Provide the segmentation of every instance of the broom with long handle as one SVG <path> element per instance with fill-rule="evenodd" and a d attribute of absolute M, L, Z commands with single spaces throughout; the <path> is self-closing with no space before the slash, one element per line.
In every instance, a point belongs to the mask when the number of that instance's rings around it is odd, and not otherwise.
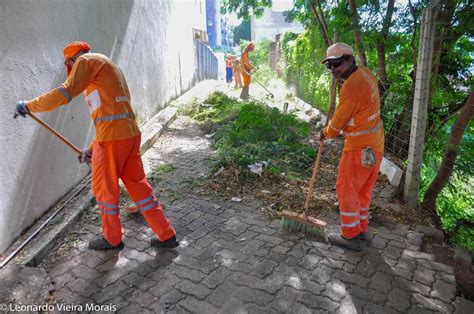
<path fill-rule="evenodd" d="M 29 111 L 27 114 L 34 120 L 39 124 L 55 135 L 57 137 L 64 143 L 68 146 L 75 152 L 79 155 L 83 154 L 82 153 L 80 149 L 67 139 L 51 127 L 46 123 Z M 126 207 L 128 208 L 123 208 L 129 213 L 134 213 L 138 211 L 139 211 L 137 207 Z"/>
<path fill-rule="evenodd" d="M 283 228 L 292 232 L 300 232 L 324 236 L 325 232 L 324 231 L 327 223 L 314 217 L 306 215 L 312 198 L 313 189 L 320 166 L 320 161 L 324 144 L 324 140 L 320 140 L 317 156 L 313 167 L 312 176 L 309 185 L 304 206 L 304 210 L 303 213 L 299 213 L 283 210 L 281 214 L 282 218 L 281 223 Z M 330 103 L 328 113 L 326 120 L 325 127 L 327 126 L 329 122 L 335 107 L 336 89 L 337 85 L 335 80 L 333 77 L 331 84 Z"/>

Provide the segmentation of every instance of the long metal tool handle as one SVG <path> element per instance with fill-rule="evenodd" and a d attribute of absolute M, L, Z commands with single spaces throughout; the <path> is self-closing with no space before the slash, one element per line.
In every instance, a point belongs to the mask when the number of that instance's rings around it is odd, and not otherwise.
<path fill-rule="evenodd" d="M 264 85 L 254 78 L 253 81 L 257 82 L 260 86 L 264 88 L 271 96 L 273 98 L 274 98 L 274 94 L 267 89 Z M 249 72 L 244 69 L 242 65 L 240 65 L 242 71 L 249 76 L 251 76 L 251 74 Z"/>
<path fill-rule="evenodd" d="M 317 174 L 319 171 L 320 165 L 320 161 L 324 144 L 324 140 L 320 140 L 317 156 L 313 168 L 312 175 L 308 189 L 304 206 L 304 214 L 306 215 L 309 208 L 312 197 L 314 184 L 316 180 Z M 333 77 L 331 84 L 330 102 L 328 112 L 326 119 L 325 129 L 329 123 L 331 117 L 333 113 L 335 106 L 336 92 L 337 82 Z"/>
<path fill-rule="evenodd" d="M 34 120 L 47 129 L 61 140 L 79 155 L 81 154 L 81 150 L 76 146 L 60 134 L 46 123 L 34 115 L 33 113 L 29 112 L 28 111 L 28 115 L 34 119 Z"/>

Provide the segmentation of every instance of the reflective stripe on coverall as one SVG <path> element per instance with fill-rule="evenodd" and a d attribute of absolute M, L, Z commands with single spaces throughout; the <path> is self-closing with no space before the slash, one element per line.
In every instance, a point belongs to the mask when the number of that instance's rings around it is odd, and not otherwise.
<path fill-rule="evenodd" d="M 140 152 L 140 135 L 129 139 L 113 141 L 95 142 L 93 146 L 92 165 L 93 170 L 92 187 L 93 192 L 97 200 L 97 204 L 101 211 L 103 235 L 109 243 L 113 245 L 119 245 L 122 239 L 122 229 L 118 206 L 120 197 L 119 178 L 123 182 L 132 199 L 151 228 L 160 240 L 166 240 L 175 235 L 175 231 L 171 226 L 169 221 L 165 216 L 161 207 L 153 193 L 153 189 L 147 180 L 143 168 Z"/>
<path fill-rule="evenodd" d="M 172 237 L 175 232 L 164 215 L 160 206 L 153 195 L 153 191 L 145 177 L 139 150 L 141 135 L 130 104 L 130 95 L 127 83 L 120 69 L 106 55 L 95 53 L 86 53 L 77 57 L 69 74 L 66 81 L 58 87 L 28 102 L 27 107 L 33 112 L 51 111 L 62 105 L 68 104 L 72 99 L 83 92 L 90 110 L 92 119 L 96 127 L 96 136 L 91 146 L 92 150 L 92 171 L 93 191 L 97 199 L 97 203 L 101 211 L 103 232 L 105 237 L 112 246 L 121 243 L 122 230 L 119 215 L 119 186 L 118 179 L 121 178 L 134 201 L 138 203 L 142 213 L 150 226 L 159 239 L 163 241 Z"/>
<path fill-rule="evenodd" d="M 359 66 L 357 70 L 351 74 L 342 87 L 340 94 L 338 106 L 329 124 L 325 130 L 326 137 L 330 138 L 345 134 L 344 150 L 340 160 L 336 188 L 338 198 L 341 222 L 341 235 L 348 239 L 356 237 L 362 232 L 367 231 L 370 202 L 374 185 L 378 177 L 378 173 L 383 156 L 384 136 L 383 126 L 380 116 L 380 98 L 376 79 L 366 67 Z M 375 152 L 376 164 L 371 167 L 364 167 L 361 163 L 362 150 L 368 146 Z"/>

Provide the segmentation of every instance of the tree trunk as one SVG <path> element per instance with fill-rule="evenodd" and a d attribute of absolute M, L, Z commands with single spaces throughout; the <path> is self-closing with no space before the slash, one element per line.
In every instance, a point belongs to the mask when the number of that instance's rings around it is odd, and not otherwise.
<path fill-rule="evenodd" d="M 332 42 L 327 29 L 322 10 L 320 15 L 316 9 L 315 5 L 312 1 L 308 1 L 310 8 L 311 11 L 319 26 L 324 40 L 328 48 L 332 43 Z"/>
<path fill-rule="evenodd" d="M 359 16 L 357 12 L 357 7 L 355 1 L 356 0 L 348 0 L 349 5 L 351 10 L 351 16 L 353 27 L 353 31 L 355 39 L 356 47 L 359 57 L 361 65 L 366 66 L 367 66 L 367 61 L 365 52 L 365 48 L 364 48 L 359 26 Z"/>
<path fill-rule="evenodd" d="M 378 70 L 379 78 L 379 88 L 381 103 L 381 108 L 383 108 L 386 95 L 389 85 L 387 78 L 386 64 L 385 57 L 385 43 L 388 37 L 389 31 L 390 26 L 392 22 L 392 18 L 394 10 L 394 6 L 395 0 L 388 0 L 387 8 L 380 37 L 378 38 L 377 43 Z"/>
<path fill-rule="evenodd" d="M 445 152 L 444 156 L 437 175 L 431 183 L 424 195 L 423 201 L 421 205 L 424 208 L 436 214 L 436 201 L 437 197 L 448 181 L 452 173 L 459 150 L 464 132 L 472 118 L 474 117 L 474 86 L 470 92 L 468 99 L 454 123 L 451 129 L 451 132 Z"/>

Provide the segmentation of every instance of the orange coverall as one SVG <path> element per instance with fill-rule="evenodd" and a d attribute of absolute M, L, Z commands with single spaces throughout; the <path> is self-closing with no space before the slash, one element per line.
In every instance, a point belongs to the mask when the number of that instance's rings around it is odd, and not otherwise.
<path fill-rule="evenodd" d="M 234 59 L 232 63 L 233 73 L 234 71 L 235 84 L 235 88 L 241 88 L 243 87 L 242 78 L 242 72 L 239 61 L 238 59 Z"/>
<path fill-rule="evenodd" d="M 325 136 L 329 138 L 336 137 L 342 133 L 345 137 L 344 150 L 340 160 L 336 188 L 339 204 L 342 236 L 348 239 L 356 237 L 361 233 L 366 232 L 368 227 L 368 212 L 372 196 L 372 189 L 378 177 L 378 173 L 383 156 L 384 146 L 384 132 L 380 114 L 380 98 L 376 79 L 366 67 L 358 66 L 357 70 L 350 75 L 343 85 L 340 94 L 338 106 L 331 121 L 325 130 Z M 364 167 L 361 163 L 362 148 L 370 147 L 375 152 L 376 164 L 371 167 Z"/>
<path fill-rule="evenodd" d="M 242 71 L 243 83 L 244 87 L 249 86 L 251 82 L 251 76 L 246 73 L 250 73 L 254 68 L 254 66 L 250 63 L 249 56 L 249 51 L 248 47 L 253 44 L 249 44 L 241 55 L 240 62 L 240 63 L 242 67 Z"/>
<path fill-rule="evenodd" d="M 76 59 L 66 81 L 57 88 L 28 102 L 27 106 L 30 111 L 35 112 L 51 111 L 62 105 L 66 105 L 75 97 L 83 92 L 96 128 L 96 137 L 91 147 L 93 152 L 92 159 L 92 190 L 96 198 L 102 219 L 102 228 L 105 238 L 111 245 L 115 246 L 121 243 L 122 235 L 122 228 L 119 214 L 119 201 L 120 195 L 119 178 L 123 181 L 131 197 L 151 228 L 161 241 L 165 241 L 175 235 L 175 231 L 166 217 L 145 175 L 139 150 L 141 138 L 141 134 L 137 124 L 130 103 L 130 95 L 127 83 L 119 68 L 105 55 L 96 53 L 85 53 Z"/>

